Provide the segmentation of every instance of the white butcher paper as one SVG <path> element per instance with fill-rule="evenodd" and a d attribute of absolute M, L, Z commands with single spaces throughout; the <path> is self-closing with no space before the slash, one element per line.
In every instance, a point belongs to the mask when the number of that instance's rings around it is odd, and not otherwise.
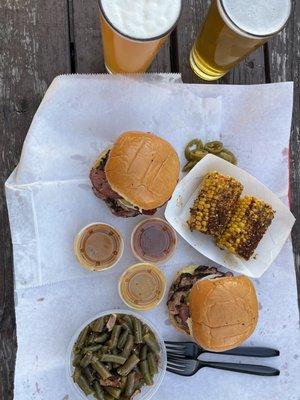
<path fill-rule="evenodd" d="M 90 168 L 100 151 L 108 147 L 121 132 L 128 130 L 143 130 L 152 131 L 168 139 L 179 153 L 182 163 L 184 146 L 191 139 L 198 137 L 208 140 L 221 139 L 227 147 L 237 154 L 240 166 L 267 186 L 288 205 L 288 154 L 292 109 L 293 83 L 254 86 L 182 85 L 178 75 L 156 75 L 127 77 L 98 75 L 75 75 L 57 77 L 50 87 L 30 127 L 18 166 L 6 183 L 6 189 L 13 245 L 16 293 L 16 315 L 18 347 L 15 376 L 15 400 L 76 400 L 76 395 L 67 380 L 65 363 L 67 347 L 74 333 L 82 323 L 99 312 L 114 308 L 126 308 L 117 294 L 118 277 L 130 265 L 136 262 L 129 247 L 130 235 L 133 228 L 143 217 L 125 220 L 112 216 L 104 204 L 93 195 L 88 177 Z M 294 262 L 290 239 L 271 267 L 261 278 L 254 280 L 260 303 L 260 317 L 257 329 L 246 344 L 278 348 L 281 352 L 280 357 L 269 359 L 253 359 L 230 357 L 225 359 L 275 366 L 282 371 L 279 377 L 267 378 L 214 370 L 204 369 L 190 379 L 167 374 L 154 399 L 211 400 L 255 400 L 259 399 L 286 400 L 300 400 L 300 369 L 299 324 Z M 125 252 L 119 264 L 110 270 L 100 273 L 93 273 L 83 270 L 77 263 L 73 253 L 73 238 L 84 225 L 96 221 L 107 222 L 119 228 L 125 239 Z M 176 271 L 189 263 L 214 265 L 180 238 L 174 257 L 162 268 L 166 273 L 169 286 Z M 165 339 L 179 340 L 184 338 L 171 327 L 167 315 L 166 300 L 159 307 L 143 314 L 155 324 Z M 217 360 L 226 358 L 218 354 L 202 357 Z M 157 214 L 163 217 L 164 209 Z"/>

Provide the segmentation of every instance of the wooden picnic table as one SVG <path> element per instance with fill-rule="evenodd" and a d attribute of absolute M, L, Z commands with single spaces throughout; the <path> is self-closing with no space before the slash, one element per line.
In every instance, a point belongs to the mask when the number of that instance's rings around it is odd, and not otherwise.
<path fill-rule="evenodd" d="M 99 29 L 97 0 L 0 0 L 0 130 L 0 197 L 0 333 L 0 400 L 13 399 L 13 385 L 14 367 L 17 344 L 16 339 L 14 308 L 13 264 L 9 225 L 5 203 L 3 184 L 18 162 L 25 137 L 33 116 L 53 78 L 59 74 L 82 73 L 106 73 L 104 63 Z M 295 0 L 292 16 L 287 27 L 282 33 L 251 55 L 231 72 L 217 83 L 230 84 L 259 84 L 295 80 L 295 97 L 293 125 L 291 137 L 291 198 L 292 210 L 298 220 L 292 234 L 294 248 L 298 290 L 300 286 L 300 120 L 300 2 Z M 177 29 L 172 35 L 169 42 L 161 51 L 151 67 L 151 72 L 181 72 L 185 83 L 204 83 L 194 75 L 189 66 L 188 55 L 199 27 L 204 18 L 210 2 L 205 0 L 183 0 L 184 6 L 182 16 Z"/>

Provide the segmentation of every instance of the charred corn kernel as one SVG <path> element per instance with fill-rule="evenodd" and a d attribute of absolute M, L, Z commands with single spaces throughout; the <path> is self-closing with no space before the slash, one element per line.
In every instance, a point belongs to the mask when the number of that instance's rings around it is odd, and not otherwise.
<path fill-rule="evenodd" d="M 188 224 L 191 230 L 195 230 L 207 234 L 219 237 L 230 219 L 237 203 L 241 195 L 243 188 L 242 184 L 233 178 L 231 177 L 225 176 L 217 172 L 210 172 L 204 177 L 200 193 L 193 206 Z"/>
<path fill-rule="evenodd" d="M 247 260 L 250 259 L 262 238 L 271 224 L 275 214 L 271 206 L 263 201 L 251 196 L 247 196 L 239 200 L 237 207 L 231 219 L 222 235 L 217 239 L 217 244 L 220 248 L 229 250 L 231 252 Z"/>

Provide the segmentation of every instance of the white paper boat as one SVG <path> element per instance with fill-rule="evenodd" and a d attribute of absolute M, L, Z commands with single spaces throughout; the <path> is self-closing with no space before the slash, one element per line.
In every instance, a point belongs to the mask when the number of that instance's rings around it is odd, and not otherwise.
<path fill-rule="evenodd" d="M 171 199 L 168 204 L 165 212 L 165 216 L 168 221 L 183 238 L 200 253 L 217 263 L 233 271 L 255 278 L 259 278 L 271 265 L 278 255 L 287 239 L 295 222 L 295 218 L 287 207 L 281 202 L 277 196 L 255 178 L 243 170 L 213 155 L 207 155 L 192 169 L 190 173 L 179 182 Z M 199 192 L 200 185 L 203 178 L 209 171 L 217 171 L 223 174 L 234 177 L 244 185 L 243 195 L 250 194 L 255 196 L 265 201 L 271 205 L 276 212 L 275 217 L 270 227 L 258 246 L 254 256 L 248 261 L 242 259 L 232 254 L 226 250 L 222 250 L 217 247 L 213 238 L 207 235 L 197 232 L 191 232 L 186 222 L 189 218 L 190 214 L 190 210 Z"/>

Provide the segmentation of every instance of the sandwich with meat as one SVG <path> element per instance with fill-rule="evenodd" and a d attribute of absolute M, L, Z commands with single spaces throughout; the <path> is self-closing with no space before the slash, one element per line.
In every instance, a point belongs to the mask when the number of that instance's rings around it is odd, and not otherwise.
<path fill-rule="evenodd" d="M 165 140 L 151 133 L 145 132 L 124 132 L 117 140 L 111 148 L 101 153 L 91 169 L 90 177 L 95 195 L 106 202 L 114 215 L 122 217 L 134 217 L 141 214 L 152 215 L 171 198 L 179 178 L 180 164 L 178 156 L 174 148 Z"/>
<path fill-rule="evenodd" d="M 222 352 L 237 347 L 249 337 L 255 330 L 258 319 L 258 303 L 255 289 L 250 279 L 244 276 L 235 276 L 231 273 L 220 272 L 217 268 L 191 265 L 178 272 L 171 286 L 167 302 L 170 320 L 174 327 L 183 333 L 190 335 L 204 349 L 214 352 Z"/>

